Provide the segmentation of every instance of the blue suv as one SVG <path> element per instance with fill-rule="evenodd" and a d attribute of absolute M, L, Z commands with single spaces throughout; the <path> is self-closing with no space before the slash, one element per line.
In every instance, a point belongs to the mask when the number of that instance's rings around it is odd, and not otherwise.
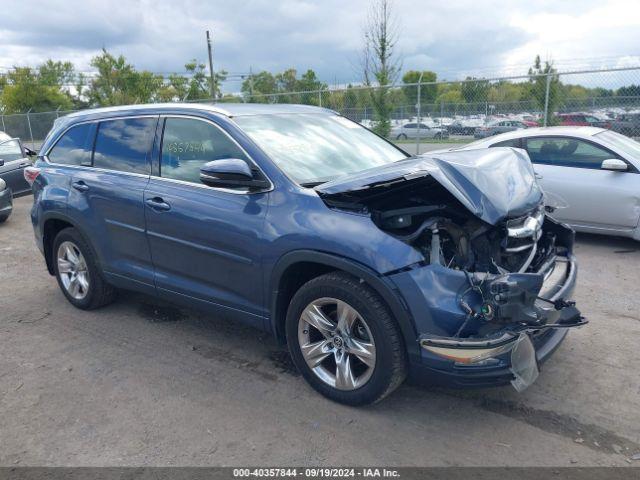
<path fill-rule="evenodd" d="M 35 196 L 31 217 L 39 249 L 67 300 L 80 309 L 94 309 L 112 301 L 117 289 L 135 290 L 236 319 L 272 333 L 289 349 L 296 366 L 314 389 L 334 400 L 354 406 L 379 401 L 408 377 L 455 386 L 513 385 L 520 391 L 536 380 L 539 365 L 560 343 L 570 328 L 586 323 L 569 299 L 576 280 L 576 263 L 572 253 L 574 231 L 550 218 L 527 155 L 518 149 L 498 148 L 414 157 L 356 123 L 332 111 L 311 106 L 230 104 L 220 105 L 159 104 L 89 110 L 59 118 L 43 145 L 37 162 L 25 171 Z"/>

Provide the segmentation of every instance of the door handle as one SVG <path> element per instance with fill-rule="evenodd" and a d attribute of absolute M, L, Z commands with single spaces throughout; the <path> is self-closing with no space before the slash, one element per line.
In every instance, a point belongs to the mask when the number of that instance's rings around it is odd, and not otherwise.
<path fill-rule="evenodd" d="M 84 183 L 86 182 L 82 181 L 78 181 L 72 183 L 73 188 L 81 192 L 86 192 L 88 189 L 89 191 L 89 186 Z"/>
<path fill-rule="evenodd" d="M 167 203 L 160 197 L 154 197 L 146 200 L 145 202 L 148 206 L 154 210 L 159 211 L 169 211 L 172 207 Z"/>

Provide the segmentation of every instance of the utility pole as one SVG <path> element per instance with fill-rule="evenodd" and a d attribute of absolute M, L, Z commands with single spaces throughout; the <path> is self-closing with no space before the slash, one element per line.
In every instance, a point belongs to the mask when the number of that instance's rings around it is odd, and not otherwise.
<path fill-rule="evenodd" d="M 209 30 L 207 30 L 206 35 L 208 51 L 209 66 L 210 72 L 210 92 L 212 100 L 215 100 L 215 90 L 214 79 L 213 64 L 212 45 L 211 38 Z"/>

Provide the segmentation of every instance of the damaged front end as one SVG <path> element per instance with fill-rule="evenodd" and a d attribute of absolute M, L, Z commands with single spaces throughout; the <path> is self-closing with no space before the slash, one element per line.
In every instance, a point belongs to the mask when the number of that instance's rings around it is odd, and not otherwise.
<path fill-rule="evenodd" d="M 368 172 L 341 182 L 332 182 L 317 189 L 328 206 L 368 213 L 377 227 L 420 252 L 424 260 L 386 274 L 404 298 L 415 322 L 423 360 L 435 369 L 473 375 L 473 371 L 509 371 L 507 377 L 518 391 L 523 390 L 537 378 L 538 365 L 564 337 L 566 330 L 587 323 L 570 299 L 575 281 L 577 267 L 572 253 L 574 234 L 572 229 L 547 217 L 542 195 L 526 154 L 514 149 L 492 149 L 438 155 L 438 158 L 419 157 Z"/>

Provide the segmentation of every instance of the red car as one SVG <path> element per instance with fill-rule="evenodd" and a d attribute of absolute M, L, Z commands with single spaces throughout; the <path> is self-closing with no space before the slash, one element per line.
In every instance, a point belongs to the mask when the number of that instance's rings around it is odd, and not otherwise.
<path fill-rule="evenodd" d="M 604 128 L 611 128 L 611 122 L 601 120 L 594 116 L 582 113 L 563 113 L 556 116 L 560 121 L 559 125 L 566 126 L 592 126 Z"/>

